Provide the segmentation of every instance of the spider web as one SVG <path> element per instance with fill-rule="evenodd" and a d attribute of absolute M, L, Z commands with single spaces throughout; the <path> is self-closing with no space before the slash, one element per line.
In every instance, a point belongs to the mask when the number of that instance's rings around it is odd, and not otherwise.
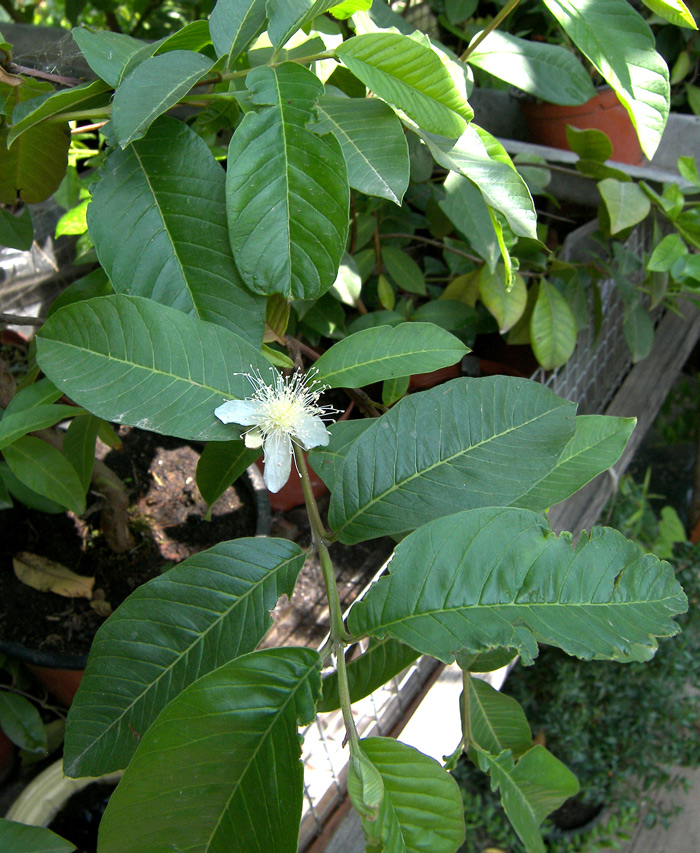
<path fill-rule="evenodd" d="M 83 57 L 70 31 L 62 31 L 56 28 L 33 28 L 29 31 L 14 33 L 7 26 L 3 31 L 3 35 L 11 44 L 15 38 L 13 60 L 16 65 L 34 69 L 49 74 L 82 78 L 87 76 L 94 77 Z"/>

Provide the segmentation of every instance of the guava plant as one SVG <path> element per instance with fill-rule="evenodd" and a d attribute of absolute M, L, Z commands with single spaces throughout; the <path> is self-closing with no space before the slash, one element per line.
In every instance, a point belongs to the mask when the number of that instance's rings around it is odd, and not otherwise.
<path fill-rule="evenodd" d="M 151 45 L 112 33 L 77 30 L 75 38 L 99 80 L 15 106 L 8 132 L 9 147 L 74 120 L 103 121 L 109 150 L 86 212 L 89 234 L 114 293 L 75 300 L 54 313 L 37 336 L 38 364 L 54 386 L 98 418 L 208 443 L 198 473 L 199 488 L 210 502 L 262 452 L 269 488 L 281 487 L 294 461 L 299 471 L 329 605 L 330 635 L 322 648 L 258 649 L 279 596 L 292 593 L 306 554 L 293 542 L 269 537 L 223 542 L 137 589 L 100 629 L 67 725 L 64 768 L 73 777 L 126 769 L 100 826 L 99 851 L 295 851 L 304 790 L 298 729 L 320 710 L 341 709 L 348 737 L 348 794 L 361 816 L 369 850 L 457 851 L 464 833 L 461 797 L 445 766 L 389 737 L 360 738 L 351 706 L 423 654 L 458 663 L 464 672 L 462 735 L 447 766 L 464 750 L 500 790 L 505 811 L 529 851 L 544 850 L 538 824 L 578 788 L 574 776 L 541 745 L 534 745 L 520 706 L 471 676 L 519 656 L 530 665 L 543 642 L 587 660 L 646 661 L 687 604 L 672 568 L 611 529 L 596 529 L 573 544 L 571 534 L 553 534 L 544 512 L 616 462 L 634 426 L 631 419 L 576 415 L 576 406 L 534 382 L 510 377 L 464 378 L 406 397 L 407 376 L 453 365 L 469 350 L 459 338 L 429 321 L 368 326 L 343 337 L 321 353 L 290 333 L 289 314 L 327 316 L 331 289 L 343 296 L 339 276 L 357 192 L 401 203 L 409 183 L 409 150 L 431 153 L 496 238 L 504 273 L 504 300 L 512 290 L 511 234 L 536 241 L 536 219 L 529 191 L 500 144 L 471 121 L 469 67 L 419 33 L 402 33 L 386 4 L 364 0 L 219 0 L 211 16 Z M 651 43 L 621 26 L 614 46 L 616 67 L 622 54 L 632 111 L 647 151 L 657 143 L 667 111 L 669 83 Z M 387 571 L 343 619 L 328 545 L 336 540 L 350 546 L 388 534 L 400 539 Z M 578 42 L 595 31 L 592 18 L 632 10 L 623 0 L 576 4 L 544 0 Z M 322 388 L 348 389 L 371 417 L 336 424 L 318 396 Z M 326 519 L 312 496 L 304 450 L 332 493 Z M 25 851 L 37 830 L 0 823 L 4 850 Z M 227 150 L 198 134 L 204 112 L 231 136 Z M 368 649 L 353 659 L 347 652 L 369 637 Z M 166 117 L 177 104 L 191 109 Z"/>

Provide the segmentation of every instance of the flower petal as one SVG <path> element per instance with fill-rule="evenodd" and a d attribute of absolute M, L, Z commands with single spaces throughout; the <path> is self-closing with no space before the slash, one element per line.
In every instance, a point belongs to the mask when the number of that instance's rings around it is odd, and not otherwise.
<path fill-rule="evenodd" d="M 260 419 L 259 410 L 259 402 L 252 400 L 233 400 L 225 402 L 215 409 L 214 415 L 224 423 L 234 423 L 245 426 L 257 425 Z"/>
<path fill-rule="evenodd" d="M 260 448 L 263 443 L 263 435 L 259 428 L 254 427 L 250 430 L 246 431 L 243 435 L 245 446 L 250 449 Z"/>
<path fill-rule="evenodd" d="M 269 491 L 275 493 L 279 491 L 288 481 L 291 469 L 292 445 L 288 435 L 275 432 L 264 439 L 263 445 L 265 466 L 264 471 L 264 482 Z"/>
<path fill-rule="evenodd" d="M 314 447 L 321 446 L 325 446 L 329 443 L 330 435 L 324 423 L 319 417 L 308 414 L 305 414 L 298 418 L 293 431 L 293 435 L 304 450 L 308 450 Z"/>

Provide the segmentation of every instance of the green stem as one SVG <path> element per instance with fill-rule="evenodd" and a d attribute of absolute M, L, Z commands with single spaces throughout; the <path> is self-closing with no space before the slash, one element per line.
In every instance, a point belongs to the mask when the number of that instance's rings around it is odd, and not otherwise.
<path fill-rule="evenodd" d="M 302 488 L 309 517 L 314 545 L 318 554 L 322 573 L 329 604 L 330 622 L 330 638 L 334 644 L 348 642 L 351 638 L 345 629 L 342 618 L 342 611 L 332 563 L 327 546 L 327 533 L 321 520 L 317 504 L 312 490 L 305 458 L 301 449 L 294 443 L 293 447 L 297 468 L 301 477 Z"/>
<path fill-rule="evenodd" d="M 502 22 L 519 4 L 520 0 L 509 0 L 509 1 L 472 43 L 467 48 L 460 57 L 460 61 L 465 61 L 468 57 L 489 34 L 499 26 Z"/>
<path fill-rule="evenodd" d="M 108 119 L 111 115 L 112 109 L 111 104 L 103 107 L 70 112 L 59 114 L 53 117 L 52 120 L 57 121 L 68 121 L 92 118 L 103 118 Z"/>
<path fill-rule="evenodd" d="M 356 752 L 359 747 L 359 738 L 352 713 L 351 706 L 351 701 L 344 653 L 345 649 L 343 643 L 338 643 L 334 645 L 338 678 L 339 696 L 343 719 L 347 734 L 349 738 L 351 753 Z"/>
<path fill-rule="evenodd" d="M 462 696 L 462 721 L 463 735 L 462 748 L 464 752 L 468 751 L 472 739 L 470 715 L 470 690 L 471 674 L 469 670 L 462 670 L 463 689 Z"/>

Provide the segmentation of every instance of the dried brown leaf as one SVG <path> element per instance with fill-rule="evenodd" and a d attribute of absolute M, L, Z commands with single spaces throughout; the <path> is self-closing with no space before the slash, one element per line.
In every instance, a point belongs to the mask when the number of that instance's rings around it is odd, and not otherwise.
<path fill-rule="evenodd" d="M 66 597 L 91 599 L 95 578 L 78 575 L 66 567 L 47 558 L 27 552 L 22 552 L 13 558 L 14 571 L 19 580 L 29 586 L 40 591 L 48 591 Z"/>

